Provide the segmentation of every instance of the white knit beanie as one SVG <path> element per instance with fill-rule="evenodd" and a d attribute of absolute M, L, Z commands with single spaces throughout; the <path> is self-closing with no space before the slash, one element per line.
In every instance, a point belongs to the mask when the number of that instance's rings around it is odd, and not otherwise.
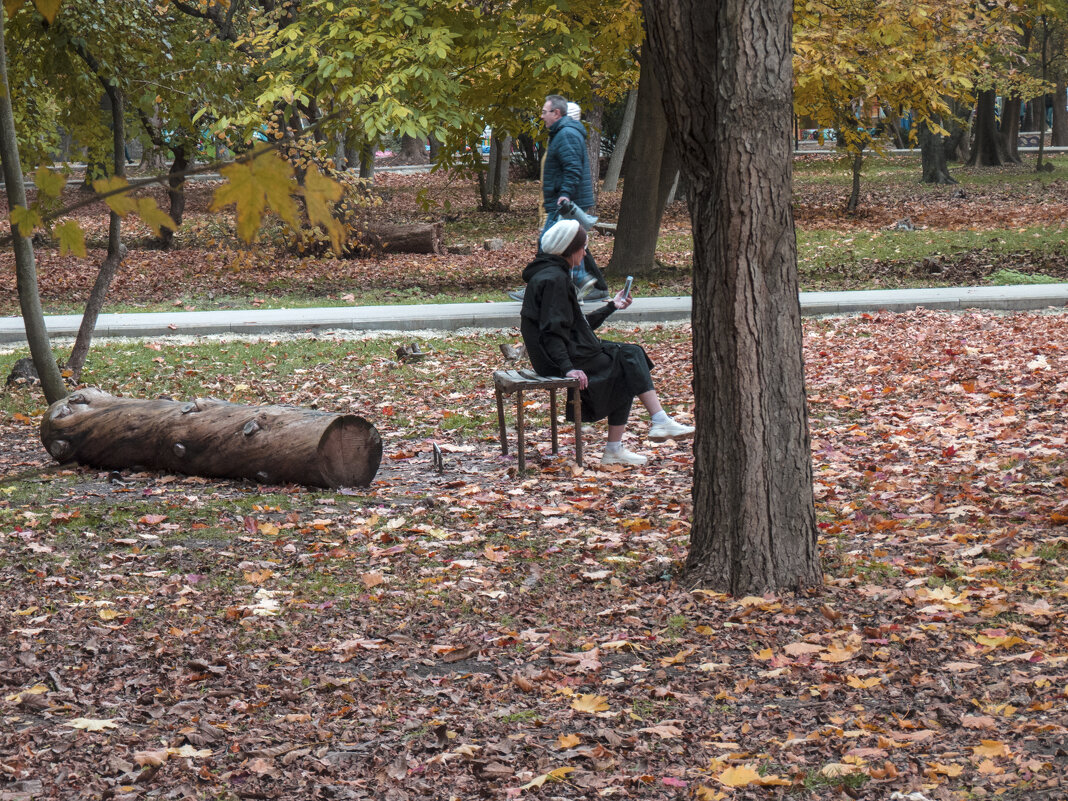
<path fill-rule="evenodd" d="M 541 240 L 541 248 L 544 253 L 558 255 L 564 252 L 572 242 L 581 226 L 575 219 L 559 220 L 543 234 Z"/>
<path fill-rule="evenodd" d="M 572 102 L 568 102 L 567 107 L 567 116 L 576 121 L 581 121 L 581 107 L 576 103 Z"/>

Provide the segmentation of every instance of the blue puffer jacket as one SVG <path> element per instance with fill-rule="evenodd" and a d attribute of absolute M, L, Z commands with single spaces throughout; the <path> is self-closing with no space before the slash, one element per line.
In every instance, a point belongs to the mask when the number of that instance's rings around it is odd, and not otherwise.
<path fill-rule="evenodd" d="M 586 130 L 581 123 L 565 116 L 556 122 L 549 130 L 549 141 L 543 169 L 543 198 L 546 211 L 554 211 L 557 207 L 557 199 L 564 195 L 581 208 L 589 210 L 595 202 L 591 181 L 586 142 Z"/>

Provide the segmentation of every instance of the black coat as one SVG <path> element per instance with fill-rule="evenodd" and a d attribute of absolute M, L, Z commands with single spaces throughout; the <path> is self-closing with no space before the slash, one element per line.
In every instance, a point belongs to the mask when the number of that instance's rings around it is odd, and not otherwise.
<path fill-rule="evenodd" d="M 640 346 L 603 341 L 593 333 L 616 309 L 612 301 L 584 316 L 578 302 L 568 263 L 560 256 L 540 254 L 524 269 L 523 278 L 527 285 L 521 312 L 521 332 L 534 370 L 542 376 L 563 376 L 574 368 L 586 372 L 589 386 L 581 392 L 584 420 L 595 421 L 606 417 L 614 410 L 630 403 L 635 396 L 653 388 L 649 370 L 653 365 Z"/>

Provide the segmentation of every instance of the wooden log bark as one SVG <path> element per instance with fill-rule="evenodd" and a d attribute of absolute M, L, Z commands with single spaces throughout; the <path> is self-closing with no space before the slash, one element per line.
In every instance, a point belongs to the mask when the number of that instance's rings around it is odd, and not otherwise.
<path fill-rule="evenodd" d="M 445 248 L 443 242 L 444 224 L 440 222 L 401 225 L 378 223 L 372 224 L 365 233 L 364 241 L 375 250 L 382 253 L 412 253 L 445 254 Z"/>
<path fill-rule="evenodd" d="M 138 467 L 218 478 L 246 478 L 273 484 L 294 483 L 318 487 L 366 486 L 373 480 L 381 460 L 382 442 L 376 427 L 361 417 L 279 405 L 253 407 L 211 399 L 197 399 L 191 402 L 118 398 L 95 388 L 85 388 L 50 406 L 41 423 L 41 439 L 51 456 L 61 463 L 73 461 L 89 466 L 110 469 Z"/>

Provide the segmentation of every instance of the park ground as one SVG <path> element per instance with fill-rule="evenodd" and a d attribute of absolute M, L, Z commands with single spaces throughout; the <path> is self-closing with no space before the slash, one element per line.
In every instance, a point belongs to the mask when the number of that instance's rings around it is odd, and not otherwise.
<path fill-rule="evenodd" d="M 807 593 L 738 598 L 688 586 L 682 573 L 691 518 L 692 449 L 688 443 L 647 444 L 641 415 L 630 428 L 633 446 L 652 456 L 644 469 L 598 468 L 600 430 L 594 429 L 591 461 L 579 468 L 566 426 L 560 458 L 548 452 L 547 403 L 532 398 L 528 473 L 500 453 L 490 375 L 515 330 L 425 336 L 421 362 L 397 359 L 398 338 L 334 336 L 105 342 L 93 349 L 85 376 L 112 393 L 139 397 L 211 395 L 245 403 L 286 403 L 362 414 L 378 426 L 386 445 L 381 471 L 370 488 L 319 491 L 126 470 L 112 473 L 52 464 L 36 439 L 43 403 L 37 389 L 16 384 L 0 398 L 0 799 L 139 798 L 422 798 L 887 799 L 897 792 L 935 801 L 1068 798 L 1068 637 L 1068 472 L 1065 460 L 1065 315 L 919 312 L 805 320 L 804 342 L 824 585 Z M 1018 275 L 1057 274 L 1060 182 L 1035 184 L 1011 176 L 991 189 L 966 185 L 966 201 L 991 194 L 976 228 L 938 228 L 917 201 L 891 199 L 927 191 L 889 178 L 865 223 L 826 212 L 827 227 L 808 226 L 832 242 L 976 234 L 992 265 L 1007 252 Z M 661 395 L 684 421 L 692 417 L 691 332 L 683 325 L 614 328 L 609 336 L 642 343 L 651 354 Z M 478 291 L 459 277 L 475 271 L 497 290 L 526 252 L 518 223 L 503 215 L 496 228 L 516 227 L 515 243 L 494 254 L 416 259 L 408 267 L 457 293 Z M 167 281 L 146 269 L 117 303 L 195 305 L 192 272 Z M 278 297 L 256 283 L 270 258 L 253 249 L 214 297 Z M 400 276 L 402 259 L 355 264 L 344 293 Z M 842 246 L 827 244 L 836 262 L 817 274 L 860 281 L 865 250 L 845 266 Z M 300 289 L 305 263 L 275 256 L 273 273 Z M 831 199 L 846 188 L 815 170 L 810 184 Z M 914 281 L 924 258 L 953 264 L 963 250 L 917 258 L 906 275 Z M 224 222 L 219 227 L 216 252 L 232 247 Z M 891 274 L 892 252 L 870 256 Z M 937 191 L 941 207 L 952 210 L 951 188 Z M 4 374 L 22 351 L 0 354 Z M 433 444 L 445 455 L 441 472 L 433 467 Z M 907 215 L 916 230 L 889 230 Z M 685 235 L 681 212 L 667 221 Z M 1040 243 L 1023 249 L 1020 230 Z"/>

